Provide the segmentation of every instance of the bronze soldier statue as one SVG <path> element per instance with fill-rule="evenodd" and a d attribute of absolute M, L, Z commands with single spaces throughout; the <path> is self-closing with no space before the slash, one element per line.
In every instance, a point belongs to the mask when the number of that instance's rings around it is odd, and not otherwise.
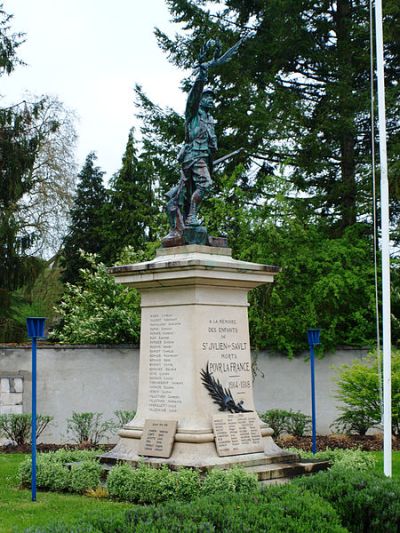
<path fill-rule="evenodd" d="M 181 165 L 181 174 L 179 182 L 166 194 L 169 199 L 166 207 L 170 228 L 169 234 L 162 239 L 163 246 L 177 246 L 187 244 L 209 244 L 207 230 L 201 224 L 198 218 L 198 210 L 203 198 L 208 195 L 212 184 L 211 176 L 213 164 L 213 158 L 217 148 L 217 138 L 215 133 L 214 120 L 211 114 L 214 104 L 212 88 L 206 87 L 208 68 L 227 63 L 236 52 L 245 38 L 242 38 L 222 56 L 218 57 L 220 50 L 220 41 L 209 40 L 203 47 L 199 56 L 199 63 L 196 67 L 197 76 L 189 93 L 185 111 L 185 142 L 178 155 L 178 160 Z M 205 62 L 207 53 L 211 47 L 215 47 L 214 59 Z"/>

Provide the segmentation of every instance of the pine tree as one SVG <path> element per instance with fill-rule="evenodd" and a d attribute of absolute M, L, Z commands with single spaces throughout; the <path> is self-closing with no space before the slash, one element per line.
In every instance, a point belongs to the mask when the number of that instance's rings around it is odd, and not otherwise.
<path fill-rule="evenodd" d="M 108 264 L 115 262 L 124 248 L 130 246 L 135 250 L 141 250 L 149 239 L 152 223 L 151 218 L 154 213 L 154 208 L 152 186 L 152 177 L 149 173 L 147 162 L 138 160 L 133 128 L 129 133 L 125 152 L 123 156 L 121 169 L 111 178 L 110 201 L 106 213 L 105 221 L 106 243 L 103 253 L 104 260 Z"/>
<path fill-rule="evenodd" d="M 79 278 L 79 269 L 87 267 L 87 263 L 81 255 L 81 251 L 98 254 L 101 258 L 105 242 L 103 224 L 104 211 L 107 199 L 107 194 L 103 182 L 104 172 L 95 165 L 97 157 L 92 151 L 87 157 L 84 165 L 78 176 L 79 180 L 74 203 L 70 213 L 71 221 L 68 234 L 65 239 L 62 256 L 63 280 L 74 284 Z"/>

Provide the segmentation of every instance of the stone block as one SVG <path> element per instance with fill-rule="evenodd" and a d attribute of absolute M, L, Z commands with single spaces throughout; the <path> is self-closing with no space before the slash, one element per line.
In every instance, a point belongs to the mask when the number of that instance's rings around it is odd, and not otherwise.
<path fill-rule="evenodd" d="M 14 393 L 8 392 L 10 393 L 4 393 L 4 392 L 0 394 L 0 405 L 17 405 L 22 404 L 23 401 L 22 397 L 22 393 Z"/>
<path fill-rule="evenodd" d="M 0 405 L 0 414 L 22 414 L 23 412 L 23 408 L 22 404 L 20 405 Z"/>
<path fill-rule="evenodd" d="M 1 378 L 0 385 L 0 392 L 9 393 L 10 391 L 10 382 L 8 377 L 4 378 Z"/>
<path fill-rule="evenodd" d="M 13 379 L 14 383 L 14 391 L 17 393 L 23 393 L 24 389 L 24 383 L 23 378 L 15 378 Z"/>

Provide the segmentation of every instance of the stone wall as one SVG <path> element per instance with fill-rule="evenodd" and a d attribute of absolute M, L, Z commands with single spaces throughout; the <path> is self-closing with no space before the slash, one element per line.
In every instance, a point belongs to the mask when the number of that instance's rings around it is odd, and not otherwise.
<path fill-rule="evenodd" d="M 66 421 L 74 411 L 92 411 L 104 413 L 104 418 L 112 418 L 116 409 L 136 410 L 138 387 L 139 349 L 133 346 L 100 347 L 90 346 L 43 346 L 38 348 L 38 413 L 53 415 L 54 421 L 40 438 L 47 442 L 63 442 L 67 440 Z M 254 384 L 256 408 L 260 411 L 275 408 L 299 410 L 307 414 L 311 413 L 310 396 L 310 372 L 307 354 L 290 360 L 282 356 L 266 352 L 258 352 L 256 356 L 258 369 Z M 31 384 L 31 356 L 30 347 L 16 347 L 0 346 L 0 413 L 15 412 L 30 412 Z M 336 407 L 334 378 L 335 372 L 334 367 L 365 355 L 367 350 L 340 350 L 316 361 L 317 429 L 321 434 L 329 432 L 329 426 L 338 415 Z"/>

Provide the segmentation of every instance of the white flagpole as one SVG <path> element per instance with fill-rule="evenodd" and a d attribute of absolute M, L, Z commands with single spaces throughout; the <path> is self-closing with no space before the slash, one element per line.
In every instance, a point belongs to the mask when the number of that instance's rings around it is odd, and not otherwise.
<path fill-rule="evenodd" d="M 381 181 L 381 237 L 382 259 L 382 309 L 383 331 L 383 417 L 384 439 L 384 475 L 392 477 L 392 442 L 391 389 L 391 318 L 390 295 L 390 247 L 389 224 L 389 195 L 387 161 L 385 97 L 384 70 L 383 37 L 382 0 L 375 1 L 376 44 L 378 96 L 379 138 Z"/>

